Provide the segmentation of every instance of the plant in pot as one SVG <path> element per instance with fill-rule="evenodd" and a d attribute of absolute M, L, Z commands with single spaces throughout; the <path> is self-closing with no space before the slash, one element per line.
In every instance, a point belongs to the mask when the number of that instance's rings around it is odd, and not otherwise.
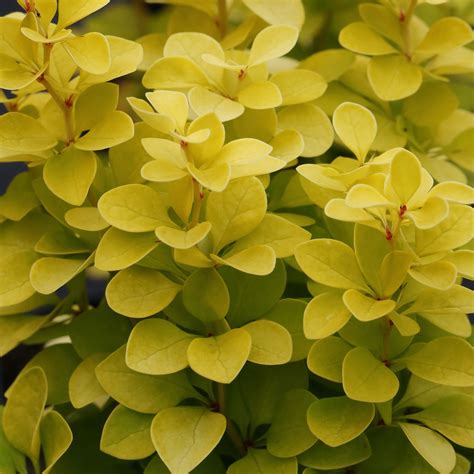
<path fill-rule="evenodd" d="M 0 161 L 27 163 L 0 199 L 0 352 L 3 356 L 21 343 L 43 345 L 7 390 L 5 406 L 0 408 L 0 473 L 92 473 L 201 474 L 436 473 L 469 474 L 473 438 L 474 361 L 469 313 L 473 310 L 472 292 L 461 281 L 473 276 L 472 144 L 474 120 L 470 112 L 465 75 L 472 72 L 471 28 L 464 20 L 448 14 L 443 1 L 402 0 L 336 7 L 308 4 L 306 12 L 301 0 L 168 1 L 167 26 L 135 41 L 95 32 L 73 34 L 73 25 L 106 5 L 108 0 L 19 0 L 23 11 L 0 18 L 0 85 L 8 112 L 0 117 Z M 308 39 L 323 15 L 329 22 L 335 15 L 340 47 L 315 52 Z M 138 70 L 147 92 L 120 102 L 117 80 Z M 86 281 L 92 278 L 107 280 L 105 293 L 98 306 L 89 304 Z"/>

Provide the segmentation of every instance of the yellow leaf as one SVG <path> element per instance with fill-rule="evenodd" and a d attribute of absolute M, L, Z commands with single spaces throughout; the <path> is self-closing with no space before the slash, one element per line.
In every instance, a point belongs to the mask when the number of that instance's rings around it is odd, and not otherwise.
<path fill-rule="evenodd" d="M 260 17 L 266 22 L 270 24 L 281 24 L 290 25 L 301 29 L 305 19 L 305 13 L 303 5 L 300 0 L 243 0 L 244 4 L 253 12 Z"/>
<path fill-rule="evenodd" d="M 59 0 L 58 11 L 59 18 L 58 19 L 58 28 L 63 28 L 79 21 L 89 15 L 102 8 L 109 3 L 109 0 Z"/>
<path fill-rule="evenodd" d="M 389 55 L 373 58 L 369 63 L 367 72 L 369 81 L 374 91 L 378 97 L 386 101 L 400 100 L 413 94 L 418 90 L 422 83 L 422 72 L 419 66 L 410 62 L 404 57 L 400 55 Z"/>
<path fill-rule="evenodd" d="M 349 206 L 357 209 L 361 209 L 373 207 L 394 207 L 396 206 L 372 186 L 365 184 L 357 184 L 351 188 L 347 194 L 345 202 Z"/>
<path fill-rule="evenodd" d="M 327 83 L 321 75 L 314 71 L 302 69 L 296 69 L 278 72 L 272 76 L 270 80 L 277 85 L 281 93 L 283 99 L 281 105 L 291 105 L 309 102 L 323 95 L 327 87 Z"/>
<path fill-rule="evenodd" d="M 446 261 L 438 261 L 423 265 L 416 265 L 411 267 L 408 271 L 409 275 L 420 283 L 426 286 L 441 290 L 446 290 L 453 286 L 456 280 L 457 274 L 457 270 L 454 264 Z"/>
<path fill-rule="evenodd" d="M 298 38 L 298 31 L 295 27 L 280 25 L 274 25 L 263 29 L 256 37 L 252 45 L 248 62 L 251 67 L 285 55 L 295 46 Z"/>
<path fill-rule="evenodd" d="M 111 65 L 111 54 L 109 45 L 106 37 L 99 33 L 87 33 L 85 35 L 66 40 L 62 44 L 73 60 L 81 70 L 94 74 L 103 74 L 107 72 Z"/>
<path fill-rule="evenodd" d="M 257 245 L 237 252 L 237 253 L 232 252 L 233 255 L 220 257 L 211 253 L 211 258 L 218 263 L 236 268 L 237 270 L 254 275 L 268 275 L 274 270 L 276 262 L 276 258 L 274 250 L 267 245 Z"/>
<path fill-rule="evenodd" d="M 282 104 L 282 96 L 277 85 L 269 81 L 262 81 L 260 82 L 254 82 L 241 90 L 238 94 L 237 98 L 240 103 L 246 107 L 259 110 L 277 107 Z"/>
<path fill-rule="evenodd" d="M 429 229 L 434 227 L 449 216 L 449 207 L 445 200 L 438 197 L 430 197 L 420 209 L 407 212 L 406 216 L 411 219 L 417 228 L 422 229 Z"/>
<path fill-rule="evenodd" d="M 193 177 L 197 181 L 205 188 L 215 192 L 223 192 L 226 188 L 229 182 L 231 175 L 231 169 L 228 163 L 224 163 L 218 164 L 206 169 L 201 168 L 201 169 L 196 168 L 192 163 L 188 163 L 187 167 L 189 172 Z"/>
<path fill-rule="evenodd" d="M 410 205 L 410 200 L 418 190 L 421 184 L 421 166 L 419 161 L 414 154 L 406 150 L 402 150 L 394 156 L 390 165 L 390 169 L 389 178 L 387 182 L 391 187 L 398 199 L 398 203 L 400 206 L 405 205 L 405 206 Z"/>
<path fill-rule="evenodd" d="M 202 116 L 212 112 L 223 122 L 232 120 L 242 115 L 245 109 L 242 104 L 211 91 L 204 87 L 200 86 L 196 86 L 191 89 L 189 93 L 189 102 L 193 110 L 198 116 Z"/>
<path fill-rule="evenodd" d="M 365 23 L 361 22 L 356 22 L 348 25 L 342 29 L 339 35 L 339 41 L 342 46 L 354 52 L 371 56 L 386 55 L 396 53 L 396 49 L 394 48 L 369 26 Z"/>
<path fill-rule="evenodd" d="M 387 300 L 377 300 L 367 296 L 354 289 L 349 289 L 344 293 L 343 298 L 344 304 L 357 319 L 361 321 L 370 321 L 381 318 L 394 310 L 397 303 L 391 299 Z"/>
<path fill-rule="evenodd" d="M 188 230 L 181 230 L 166 226 L 160 226 L 155 229 L 155 235 L 160 241 L 173 248 L 180 249 L 188 249 L 196 245 L 200 242 L 207 236 L 211 229 L 211 224 L 208 222 L 202 222 Z"/>
<path fill-rule="evenodd" d="M 95 207 L 82 207 L 78 208 L 69 209 L 64 216 L 66 223 L 72 227 L 82 230 L 94 232 L 100 231 L 106 229 L 109 225 L 101 216 L 97 208 Z"/>
<path fill-rule="evenodd" d="M 154 108 L 161 114 L 170 117 L 174 122 L 176 128 L 181 131 L 184 131 L 188 116 L 189 111 L 188 108 L 188 101 L 186 95 L 180 92 L 172 91 L 154 91 L 145 95 Z"/>
<path fill-rule="evenodd" d="M 356 156 L 359 161 L 363 163 L 375 139 L 377 132 L 377 122 L 372 112 L 359 104 L 349 102 L 345 102 L 336 108 L 333 115 L 333 124 L 336 132 L 343 142 Z"/>
<path fill-rule="evenodd" d="M 436 196 L 446 200 L 463 204 L 474 204 L 474 190 L 472 187 L 462 183 L 446 181 L 445 182 L 437 184 L 429 193 L 430 196 Z"/>

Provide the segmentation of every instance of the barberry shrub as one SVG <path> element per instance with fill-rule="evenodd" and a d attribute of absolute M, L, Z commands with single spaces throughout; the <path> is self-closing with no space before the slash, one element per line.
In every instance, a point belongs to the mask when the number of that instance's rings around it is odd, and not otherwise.
<path fill-rule="evenodd" d="M 310 1 L 306 14 L 301 0 L 165 0 L 167 25 L 135 42 L 102 33 L 73 34 L 72 25 L 105 6 L 109 0 L 19 0 L 23 10 L 0 18 L 0 86 L 7 113 L 0 117 L 0 161 L 26 163 L 0 200 L 0 356 L 22 343 L 43 345 L 6 392 L 7 403 L 1 409 L 0 474 L 51 473 L 241 474 L 392 473 L 470 473 L 469 448 L 474 448 L 474 360 L 469 313 L 474 310 L 472 292 L 461 284 L 463 278 L 473 278 L 473 190 L 468 184 L 473 172 L 474 119 L 465 92 L 474 65 L 471 27 L 441 0 L 396 0 L 358 4 L 359 20 L 342 14 L 338 22 L 340 48 L 321 50 L 300 61 L 294 58 L 308 52 L 308 32 L 320 17 Z M 139 69 L 147 92 L 128 99 L 130 115 L 118 110 L 119 86 L 112 82 Z M 86 279 L 107 279 L 105 297 L 95 308 L 88 302 Z"/>

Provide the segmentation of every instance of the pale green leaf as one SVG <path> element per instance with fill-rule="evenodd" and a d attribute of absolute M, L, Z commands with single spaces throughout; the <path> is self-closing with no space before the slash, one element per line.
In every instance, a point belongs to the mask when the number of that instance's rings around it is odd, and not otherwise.
<path fill-rule="evenodd" d="M 346 355 L 353 347 L 339 337 L 331 336 L 319 340 L 314 343 L 308 355 L 307 364 L 310 371 L 319 376 L 334 382 L 342 382 L 342 371 L 343 361 Z"/>
<path fill-rule="evenodd" d="M 298 466 L 297 461 L 295 457 L 291 457 L 284 459 L 274 456 L 266 450 L 260 449 L 250 449 L 245 457 L 242 458 L 230 466 L 227 472 L 229 474 L 246 474 L 252 472 L 279 474 L 297 474 Z"/>

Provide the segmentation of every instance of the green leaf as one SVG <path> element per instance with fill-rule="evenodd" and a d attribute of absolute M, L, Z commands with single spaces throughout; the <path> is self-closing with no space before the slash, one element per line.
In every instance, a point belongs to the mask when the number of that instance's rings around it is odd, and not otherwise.
<path fill-rule="evenodd" d="M 284 364 L 290 361 L 292 353 L 292 341 L 290 333 L 281 325 L 272 321 L 261 319 L 242 326 L 251 336 L 251 350 L 248 359 L 251 362 L 264 365 L 279 365 Z"/>
<path fill-rule="evenodd" d="M 65 255 L 72 255 L 84 253 L 90 253 L 90 248 L 85 242 L 78 238 L 71 232 L 64 230 L 56 231 L 45 233 L 35 246 L 35 251 L 43 254 L 60 256 Z"/>
<path fill-rule="evenodd" d="M 31 284 L 35 290 L 42 294 L 51 294 L 63 286 L 92 264 L 94 256 L 92 253 L 87 259 L 71 259 L 51 257 L 45 257 L 38 260 L 31 266 L 30 277 Z"/>
<path fill-rule="evenodd" d="M 360 402 L 352 400 L 346 397 L 332 397 L 314 401 L 308 409 L 307 414 L 307 419 L 308 425 L 312 433 L 319 439 L 330 447 L 337 447 L 345 444 L 356 438 L 363 433 L 373 420 L 375 413 L 375 409 L 374 405 Z"/>
<path fill-rule="evenodd" d="M 343 360 L 352 347 L 341 338 L 335 336 L 331 336 L 319 340 L 314 343 L 308 355 L 307 364 L 310 371 L 319 376 L 335 382 L 343 382 L 342 374 Z"/>
<path fill-rule="evenodd" d="M 372 450 L 372 454 L 367 460 L 360 464 L 359 469 L 366 474 L 379 474 L 383 472 L 390 472 L 394 474 L 405 474 L 409 472 L 417 472 L 425 474 L 434 474 L 437 472 L 421 457 L 408 440 L 399 427 L 391 426 L 385 426 L 381 427 L 376 427 L 368 432 L 368 437 Z"/>
<path fill-rule="evenodd" d="M 273 455 L 282 458 L 287 458 L 299 455 L 311 447 L 317 440 L 308 427 L 307 420 L 307 409 L 317 398 L 309 391 L 301 389 L 294 389 L 285 393 L 277 405 L 272 423 L 267 434 L 267 450 Z"/>
<path fill-rule="evenodd" d="M 243 329 L 233 329 L 216 337 L 198 338 L 194 339 L 190 344 L 187 352 L 189 364 L 193 371 L 206 378 L 217 382 L 227 384 L 232 382 L 237 376 L 248 359 L 251 350 L 252 340 L 248 332 Z"/>
<path fill-rule="evenodd" d="M 372 58 L 370 62 L 367 70 L 369 82 L 377 96 L 383 100 L 387 101 L 400 100 L 413 94 L 418 90 L 422 83 L 422 72 L 419 66 L 408 61 L 404 56 L 398 55 L 387 55 L 378 57 Z"/>
<path fill-rule="evenodd" d="M 32 153 L 49 150 L 55 146 L 57 142 L 39 122 L 33 118 L 25 114 L 17 112 L 10 112 L 0 116 L 0 147 L 13 152 Z M 29 132 L 25 136 L 25 131 Z"/>
<path fill-rule="evenodd" d="M 158 246 L 154 233 L 135 233 L 125 232 L 115 228 L 110 228 L 103 236 L 98 246 L 95 256 L 95 265 L 98 269 L 110 271 L 115 271 L 127 268 L 138 262 Z"/>
<path fill-rule="evenodd" d="M 79 206 L 83 204 L 96 175 L 97 168 L 96 155 L 90 151 L 82 151 L 72 147 L 68 147 L 62 153 L 58 154 L 47 160 L 44 169 L 44 180 L 50 191 L 65 201 L 72 205 Z"/>
<path fill-rule="evenodd" d="M 131 322 L 125 318 L 118 315 L 112 311 L 104 304 L 96 308 L 86 311 L 75 317 L 68 326 L 70 338 L 75 350 L 82 359 L 84 359 L 96 353 L 109 353 L 114 351 L 126 343 L 131 330 Z"/>
<path fill-rule="evenodd" d="M 321 339 L 332 335 L 340 330 L 351 318 L 351 314 L 344 304 L 342 300 L 340 292 L 330 292 L 318 295 L 310 301 L 305 310 L 304 315 L 303 325 L 305 337 L 309 339 Z"/>
<path fill-rule="evenodd" d="M 46 376 L 43 370 L 39 367 L 33 367 L 22 372 L 18 377 L 9 390 L 7 403 L 3 412 L 3 421 L 2 419 L 4 433 L 8 441 L 17 449 L 26 455 L 36 463 L 39 463 L 40 445 L 40 423 L 46 402 L 48 389 Z"/>
<path fill-rule="evenodd" d="M 280 130 L 293 129 L 300 133 L 304 140 L 304 149 L 300 156 L 304 157 L 312 157 L 319 156 L 326 152 L 332 145 L 334 138 L 334 131 L 330 121 L 326 114 L 318 107 L 308 103 L 288 106 L 283 108 L 278 115 L 278 126 Z"/>
<path fill-rule="evenodd" d="M 138 372 L 154 375 L 170 374 L 185 369 L 188 365 L 187 351 L 189 345 L 193 339 L 193 335 L 183 331 L 173 324 L 168 321 L 160 319 L 150 319 L 139 322 L 134 328 L 127 343 L 126 360 L 128 367 Z"/>
<path fill-rule="evenodd" d="M 225 282 L 219 274 L 214 268 L 205 268 L 196 270 L 187 278 L 183 288 L 183 301 L 184 305 L 189 312 L 204 323 L 208 323 L 222 319 L 226 316 L 229 308 L 229 294 Z"/>
<path fill-rule="evenodd" d="M 150 431 L 153 415 L 140 413 L 129 409 L 119 404 L 110 414 L 103 428 L 100 444 L 100 450 L 118 459 L 129 460 L 142 459 L 147 457 L 154 453 L 155 449 L 151 439 Z"/>
<path fill-rule="evenodd" d="M 350 288 L 349 290 L 345 291 L 342 298 L 345 305 L 356 318 L 361 321 L 369 321 L 378 319 L 392 312 L 396 306 L 396 302 L 390 299 L 380 300 L 367 296 L 358 291 Z"/>
<path fill-rule="evenodd" d="M 71 344 L 57 344 L 45 348 L 31 359 L 26 366 L 24 370 L 34 367 L 39 367 L 43 370 L 47 380 L 48 392 L 47 404 L 54 405 L 69 402 L 69 397 L 68 382 L 73 372 L 80 362 L 80 359 Z"/>
<path fill-rule="evenodd" d="M 303 327 L 303 323 L 304 311 L 306 306 L 304 302 L 296 299 L 282 299 L 267 312 L 264 314 L 263 318 L 277 323 L 286 328 L 291 335 L 293 350 L 291 358 L 292 362 L 301 360 L 306 358 L 312 343 L 304 336 Z"/>
<path fill-rule="evenodd" d="M 409 370 L 416 375 L 426 380 L 444 385 L 462 387 L 466 387 L 474 385 L 474 366 L 472 362 L 474 354 L 474 350 L 467 340 L 450 336 L 446 336 L 431 341 L 425 345 L 418 351 L 401 360 L 405 361 Z"/>
<path fill-rule="evenodd" d="M 121 404 L 130 409 L 142 413 L 154 414 L 163 409 L 177 405 L 184 399 L 199 397 L 187 380 L 185 373 L 181 372 L 170 375 L 154 376 L 142 374 L 129 369 L 125 362 L 125 355 L 126 349 L 124 345 L 109 356 L 96 367 L 96 375 L 105 392 Z"/>
<path fill-rule="evenodd" d="M 441 472 L 451 473 L 456 465 L 456 454 L 451 444 L 444 438 L 435 432 L 422 426 L 406 423 L 398 423 L 410 442 L 418 452 L 436 471 Z"/>
<path fill-rule="evenodd" d="M 378 359 L 375 358 L 369 350 L 364 347 L 357 347 L 348 352 L 343 361 L 343 384 L 344 390 L 348 397 L 354 400 L 377 403 L 381 403 L 393 399 L 397 393 L 399 388 L 399 382 L 395 374 Z"/>
<path fill-rule="evenodd" d="M 26 460 L 23 454 L 14 448 L 7 440 L 3 431 L 2 423 L 0 423 L 0 472 L 7 474 L 14 474 L 18 473 L 23 474 L 27 474 L 26 465 Z M 0 421 L 3 417 L 4 407 L 0 405 Z"/>
<path fill-rule="evenodd" d="M 120 111 L 113 111 L 107 115 L 105 119 L 83 136 L 76 140 L 74 146 L 79 149 L 87 151 L 89 150 L 94 151 L 107 149 L 127 141 L 133 137 L 134 131 L 133 121 L 128 115 Z"/>
<path fill-rule="evenodd" d="M 271 473 L 278 474 L 297 474 L 298 470 L 298 466 L 296 458 L 292 457 L 286 459 L 282 459 L 271 454 L 266 450 L 260 449 L 250 449 L 245 457 L 242 458 L 230 466 L 227 472 L 229 474 L 246 474 L 252 472 L 259 472 L 263 474 Z"/>
<path fill-rule="evenodd" d="M 409 418 L 419 421 L 442 434 L 455 443 L 472 449 L 474 446 L 474 424 L 472 416 L 468 415 L 472 412 L 473 396 L 464 394 L 455 394 L 441 399 L 419 412 L 414 414 L 408 415 Z"/>
<path fill-rule="evenodd" d="M 295 256 L 298 263 L 304 272 L 313 280 L 324 285 L 336 288 L 349 289 L 353 288 L 356 289 L 366 290 L 367 288 L 364 278 L 361 273 L 353 250 L 346 244 L 339 241 L 328 239 L 316 239 L 299 245 L 295 251 Z"/>
<path fill-rule="evenodd" d="M 42 419 L 40 425 L 41 443 L 45 461 L 46 468 L 42 472 L 42 474 L 49 474 L 52 470 L 57 462 L 64 454 L 67 451 L 73 440 L 72 432 L 68 424 L 61 414 L 55 411 L 47 412 Z"/>
<path fill-rule="evenodd" d="M 88 356 L 78 365 L 72 374 L 69 381 L 69 398 L 74 408 L 79 409 L 84 407 L 87 405 L 107 396 L 99 383 L 95 374 L 95 370 L 98 364 L 104 360 L 107 354 L 103 353 L 97 353 Z"/>
<path fill-rule="evenodd" d="M 141 318 L 150 316 L 159 312 L 168 306 L 174 299 L 181 287 L 164 276 L 159 272 L 155 270 L 136 266 L 132 266 L 119 272 L 109 283 L 106 289 L 106 298 L 109 305 L 116 312 L 132 318 Z"/>
<path fill-rule="evenodd" d="M 336 447 L 330 447 L 324 444 L 322 441 L 318 442 L 311 448 L 298 457 L 299 464 L 317 469 L 327 470 L 344 468 L 358 464 L 371 456 L 371 446 L 365 435 L 362 435 L 357 438 L 343 445 Z"/>
<path fill-rule="evenodd" d="M 224 434 L 226 427 L 226 419 L 222 414 L 210 412 L 206 408 L 196 407 L 176 407 L 163 410 L 156 415 L 152 423 L 151 432 L 153 443 L 159 455 L 171 472 L 183 473 L 191 471 L 207 457 L 217 445 Z"/>
<path fill-rule="evenodd" d="M 232 181 L 223 192 L 214 192 L 209 195 L 206 205 L 206 220 L 212 223 L 211 233 L 213 240 L 213 245 L 214 253 L 218 252 L 226 245 L 231 242 L 243 237 L 248 234 L 258 226 L 264 218 L 267 204 L 265 192 L 263 185 L 256 177 L 251 177 Z"/>
<path fill-rule="evenodd" d="M 89 15 L 102 8 L 109 3 L 109 0 L 59 0 L 58 11 L 59 18 L 58 21 L 58 27 L 63 28 L 79 21 Z"/>
<path fill-rule="evenodd" d="M 343 142 L 355 155 L 360 162 L 363 163 L 375 139 L 377 132 L 377 122 L 371 111 L 364 107 L 356 103 L 344 102 L 336 108 L 333 114 L 333 124 L 336 132 Z"/>
<path fill-rule="evenodd" d="M 283 294 L 286 284 L 286 271 L 284 263 L 278 260 L 274 271 L 268 275 L 264 276 L 259 276 L 242 273 L 230 267 L 223 267 L 218 270 L 228 288 L 230 299 L 230 304 L 228 313 L 226 317 L 231 326 L 241 326 L 261 316 L 271 309 L 280 299 Z"/>
<path fill-rule="evenodd" d="M 161 225 L 168 225 L 170 220 L 167 214 L 165 206 L 161 199 L 159 194 L 151 188 L 147 186 L 139 184 L 130 184 L 115 188 L 102 195 L 98 203 L 98 208 L 103 218 L 110 224 L 123 231 L 136 233 L 152 231 L 157 227 Z"/>

